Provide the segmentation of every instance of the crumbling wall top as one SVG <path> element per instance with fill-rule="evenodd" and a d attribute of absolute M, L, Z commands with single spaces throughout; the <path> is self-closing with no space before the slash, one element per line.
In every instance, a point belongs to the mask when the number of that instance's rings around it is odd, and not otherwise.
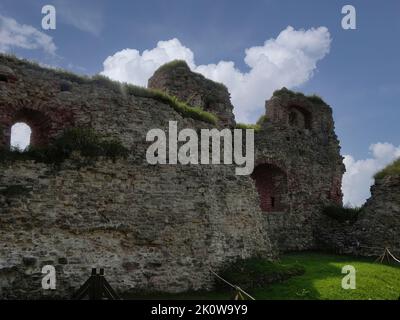
<path fill-rule="evenodd" d="M 306 130 L 313 132 L 322 137 L 326 137 L 330 135 L 334 135 L 334 125 L 331 107 L 324 102 L 319 96 L 306 96 L 301 93 L 296 93 L 285 88 L 281 88 L 283 89 L 275 91 L 270 100 L 266 101 L 266 115 L 269 121 L 279 126 L 286 127 L 287 129 Z"/>
<path fill-rule="evenodd" d="M 235 123 L 233 112 L 233 106 L 230 100 L 230 95 L 227 89 L 223 84 L 217 83 L 204 77 L 203 75 L 191 71 L 189 67 L 185 61 L 176 60 L 164 65 L 160 67 L 148 81 L 148 87 L 154 89 L 158 89 L 176 97 L 180 100 L 184 101 L 191 105 L 198 106 L 205 110 L 215 114 L 219 117 L 220 124 L 224 126 L 233 127 Z"/>

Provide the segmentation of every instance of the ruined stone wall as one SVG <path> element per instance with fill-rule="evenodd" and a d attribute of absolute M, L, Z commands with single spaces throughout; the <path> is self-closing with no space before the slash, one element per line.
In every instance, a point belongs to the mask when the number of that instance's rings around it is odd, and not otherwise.
<path fill-rule="evenodd" d="M 355 225 L 355 237 L 359 245 L 357 253 L 364 255 L 380 255 L 385 247 L 389 248 L 394 255 L 400 256 L 400 176 L 388 176 L 382 179 L 377 179 L 374 186 L 371 189 L 371 197 L 364 206 L 361 213 L 361 217 Z"/>
<path fill-rule="evenodd" d="M 264 213 L 264 224 L 272 241 L 281 252 L 316 248 L 318 241 L 315 232 L 320 220 L 326 218 L 321 215 L 321 210 L 324 206 L 335 203 L 342 204 L 341 180 L 344 169 L 338 140 L 335 134 L 331 108 L 323 102 L 317 103 L 302 95 L 283 89 L 275 93 L 266 104 L 266 114 L 267 120 L 263 123 L 260 131 L 256 135 L 256 165 L 269 164 L 286 173 L 287 193 L 280 196 L 282 204 L 277 208 Z M 295 110 L 297 117 L 296 122 L 289 116 Z"/>
<path fill-rule="evenodd" d="M 321 217 L 320 213 L 323 206 L 334 203 L 341 204 L 342 200 L 341 183 L 344 167 L 340 151 L 339 142 L 335 133 L 331 108 L 318 98 L 311 98 L 283 89 L 278 91 L 266 104 L 266 121 L 262 126 L 261 131 L 256 133 L 255 141 L 256 151 L 256 166 L 271 166 L 271 170 L 263 173 L 256 167 L 253 176 L 258 189 L 260 206 L 263 210 L 264 226 L 275 246 L 279 251 L 304 250 L 315 248 L 316 244 L 315 229 Z M 224 111 L 228 110 L 229 95 L 218 87 L 209 85 L 209 81 L 200 75 L 193 73 L 185 63 L 175 63 L 169 66 L 161 67 L 149 81 L 149 87 L 157 88 L 177 96 L 194 104 L 205 106 L 209 95 L 216 92 L 225 97 L 219 105 L 211 104 L 209 109 L 226 119 L 216 106 L 221 106 Z M 278 176 L 273 172 L 282 172 Z"/>
<path fill-rule="evenodd" d="M 148 81 L 148 87 L 164 91 L 194 106 L 199 106 L 205 110 L 216 114 L 219 118 L 220 124 L 224 126 L 233 127 L 235 123 L 233 112 L 233 106 L 230 100 L 230 95 L 226 87 L 222 84 L 216 83 L 206 78 L 202 75 L 191 71 L 185 61 L 174 61 L 161 67 L 160 67 Z"/>
<path fill-rule="evenodd" d="M 276 250 L 283 252 L 287 251 L 312 249 L 317 246 L 316 227 L 322 218 L 321 209 L 326 205 L 342 203 L 341 181 L 344 170 L 343 160 L 340 154 L 339 142 L 335 133 L 331 108 L 317 97 L 307 97 L 301 94 L 297 94 L 284 88 L 276 92 L 266 105 L 265 121 L 255 136 L 255 169 L 252 175 L 259 195 L 258 202 L 263 212 L 264 227 Z M 222 98 L 214 99 L 221 104 L 210 104 L 208 109 L 227 120 L 226 111 L 230 109 L 229 94 L 202 76 L 192 72 L 184 62 L 175 62 L 159 69 L 149 81 L 149 87 L 156 88 L 174 95 L 195 105 L 207 106 L 207 99 L 214 94 Z M 260 170 L 266 166 L 271 170 Z M 234 119 L 224 123 L 229 125 Z"/>
<path fill-rule="evenodd" d="M 266 120 L 255 136 L 255 170 L 252 176 L 235 176 L 235 165 L 149 165 L 144 157 L 149 143 L 145 142 L 146 133 L 153 128 L 168 129 L 168 121 L 177 120 L 179 128 L 211 128 L 210 124 L 180 116 L 171 106 L 152 98 L 132 94 L 100 80 L 86 80 L 70 74 L 46 69 L 11 58 L 0 56 L 4 80 L 0 81 L 0 147 L 8 147 L 11 126 L 17 121 L 26 121 L 33 128 L 34 145 L 44 145 L 68 127 L 90 127 L 105 136 L 116 138 L 129 150 L 129 157 L 112 162 L 104 158 L 83 165 L 78 154 L 64 162 L 60 167 L 28 161 L 0 162 L 0 242 L 7 245 L 0 248 L 0 297 L 37 297 L 44 293 L 40 288 L 41 268 L 44 264 L 54 264 L 58 271 L 59 290 L 49 294 L 67 297 L 86 279 L 92 267 L 105 267 L 108 280 L 119 291 L 138 289 L 176 292 L 192 289 L 211 288 L 213 281 L 207 267 L 217 268 L 230 261 L 258 254 L 271 258 L 278 251 L 304 250 L 317 248 L 317 226 L 326 218 L 321 216 L 321 208 L 330 203 L 341 203 L 342 195 L 340 185 L 344 168 L 333 123 L 331 108 L 322 102 L 281 89 L 266 104 Z M 190 71 L 186 64 L 175 63 L 157 71 L 149 81 L 149 87 L 160 89 L 218 115 L 219 126 L 230 127 L 236 126 L 227 89 Z M 258 176 L 258 165 L 273 169 Z"/>
<path fill-rule="evenodd" d="M 3 245 L 0 251 L 1 262 L 0 279 L 3 290 L 2 295 L 6 297 L 36 295 L 36 289 L 40 289 L 41 267 L 47 263 L 56 266 L 60 282 L 56 294 L 71 294 L 89 275 L 91 267 L 105 267 L 109 281 L 119 291 L 136 289 L 168 291 L 172 292 L 210 288 L 213 282 L 208 270 L 209 265 L 216 269 L 222 264 L 240 257 L 246 257 L 263 252 L 271 256 L 268 240 L 261 227 L 261 214 L 254 205 L 256 201 L 256 193 L 251 197 L 242 189 L 252 189 L 251 180 L 235 178 L 229 169 L 216 170 L 211 167 L 157 167 L 140 165 L 121 160 L 116 163 L 101 160 L 88 167 L 77 168 L 73 161 L 66 162 L 59 171 L 45 165 L 23 162 L 1 167 L 0 188 L 4 190 L 11 186 L 24 187 L 27 191 L 20 194 L 0 196 L 1 216 L 0 238 Z M 9 273 L 16 277 L 16 281 L 10 280 Z"/>
<path fill-rule="evenodd" d="M 322 249 L 336 252 L 366 256 L 381 256 L 387 247 L 395 256 L 400 256 L 400 176 L 388 176 L 381 179 L 377 179 L 375 183 L 371 188 L 371 196 L 361 210 L 358 220 L 353 223 L 339 222 L 335 220 L 328 218 L 322 221 L 318 230 L 319 244 Z"/>
<path fill-rule="evenodd" d="M 0 162 L 0 297 L 37 298 L 44 294 L 66 298 L 86 280 L 92 267 L 105 267 L 108 281 L 119 291 L 144 289 L 174 292 L 210 288 L 214 281 L 208 270 L 209 266 L 216 268 L 232 260 L 260 254 L 270 258 L 273 254 L 268 235 L 262 227 L 262 214 L 258 205 L 256 188 L 250 176 L 235 176 L 234 166 L 148 165 L 144 156 L 148 145 L 145 141 L 146 132 L 153 128 L 168 129 L 168 120 L 176 120 L 180 129 L 189 127 L 197 129 L 210 127 L 209 124 L 182 117 L 169 106 L 153 99 L 117 92 L 95 82 L 81 81 L 74 76 L 45 69 L 17 60 L 1 56 L 0 63 L 12 69 L 18 80 L 0 82 L 0 111 L 3 127 L 0 135 L 3 147 L 9 144 L 9 129 L 14 121 L 14 115 L 24 109 L 38 111 L 47 118 L 48 138 L 71 126 L 89 126 L 99 133 L 119 139 L 130 151 L 129 157 L 115 162 L 103 159 L 82 165 L 78 154 L 58 167 L 29 161 Z M 41 286 L 41 266 L 51 264 L 57 268 L 57 291 L 42 291 Z"/>

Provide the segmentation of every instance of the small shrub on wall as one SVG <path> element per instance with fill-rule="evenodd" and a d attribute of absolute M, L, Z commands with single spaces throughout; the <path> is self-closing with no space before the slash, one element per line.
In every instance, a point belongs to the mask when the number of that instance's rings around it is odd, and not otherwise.
<path fill-rule="evenodd" d="M 397 159 L 397 160 L 390 164 L 386 167 L 377 173 L 375 174 L 374 178 L 377 180 L 382 179 L 388 176 L 392 176 L 396 175 L 399 176 L 400 174 L 400 159 Z"/>
<path fill-rule="evenodd" d="M 118 158 L 126 158 L 130 151 L 122 145 L 121 142 L 115 139 L 106 139 L 101 137 L 93 130 L 89 128 L 72 128 L 64 131 L 60 136 L 55 139 L 46 147 L 30 147 L 24 151 L 18 150 L 8 150 L 4 149 L 0 150 L 0 161 L 33 160 L 40 162 L 58 164 L 69 158 L 74 152 L 78 152 L 83 157 L 89 159 L 94 159 L 100 157 L 110 158 L 114 160 Z"/>
<path fill-rule="evenodd" d="M 355 207 L 357 208 L 345 207 L 336 205 L 332 205 L 324 208 L 322 212 L 327 216 L 331 218 L 340 222 L 353 222 L 357 220 L 360 214 L 361 210 L 361 208 Z"/>

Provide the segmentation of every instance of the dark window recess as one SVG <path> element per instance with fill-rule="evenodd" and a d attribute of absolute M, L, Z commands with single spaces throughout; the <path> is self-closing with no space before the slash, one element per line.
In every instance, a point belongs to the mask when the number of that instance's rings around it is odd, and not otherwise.
<path fill-rule="evenodd" d="M 70 91 L 72 90 L 72 84 L 70 82 L 64 81 L 60 83 L 60 90 L 61 92 Z"/>
<path fill-rule="evenodd" d="M 292 126 L 297 126 L 298 124 L 297 118 L 297 114 L 295 112 L 291 112 L 289 115 L 289 124 Z"/>
<path fill-rule="evenodd" d="M 8 77 L 6 75 L 2 74 L 0 74 L 0 81 L 4 82 L 8 82 Z"/>
<path fill-rule="evenodd" d="M 286 173 L 279 168 L 271 164 L 259 164 L 254 170 L 251 176 L 254 179 L 257 191 L 258 191 L 261 210 L 265 212 L 280 212 L 286 210 L 285 201 L 287 193 L 287 178 Z"/>

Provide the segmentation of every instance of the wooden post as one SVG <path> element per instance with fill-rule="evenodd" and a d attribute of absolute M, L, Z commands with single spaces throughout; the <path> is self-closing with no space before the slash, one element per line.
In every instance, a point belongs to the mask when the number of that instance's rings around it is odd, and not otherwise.
<path fill-rule="evenodd" d="M 80 300 L 88 296 L 89 300 L 98 300 L 107 299 L 116 300 L 120 298 L 112 288 L 104 276 L 104 268 L 100 268 L 100 271 L 97 275 L 97 269 L 92 267 L 91 275 L 87 281 L 77 290 L 72 299 Z"/>

